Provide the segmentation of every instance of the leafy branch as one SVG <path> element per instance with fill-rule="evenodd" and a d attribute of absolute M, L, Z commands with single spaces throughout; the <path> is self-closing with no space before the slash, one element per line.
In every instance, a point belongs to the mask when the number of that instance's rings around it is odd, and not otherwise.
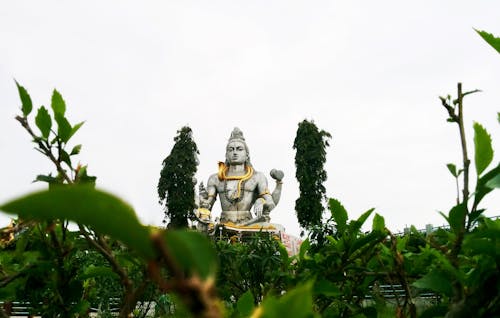
<path fill-rule="evenodd" d="M 220 317 L 220 307 L 214 288 L 215 258 L 213 250 L 206 238 L 197 233 L 154 230 L 140 224 L 133 209 L 121 200 L 94 188 L 95 178 L 87 175 L 86 166 L 73 168 L 70 157 L 79 153 L 81 146 L 75 146 L 71 152 L 66 151 L 67 143 L 83 123 L 72 126 L 65 116 L 66 105 L 61 95 L 54 89 L 51 104 L 54 118 L 57 125 L 57 131 L 52 130 L 52 119 L 45 107 L 41 106 L 34 121 L 41 134 L 35 134 L 28 121 L 28 116 L 33 108 L 31 99 L 25 88 L 16 82 L 22 103 L 21 109 L 23 114 L 16 118 L 38 146 L 37 150 L 50 159 L 58 171 L 58 177 L 38 176 L 36 181 L 46 181 L 52 186 L 47 190 L 32 194 L 0 206 L 1 210 L 19 215 L 22 219 L 46 222 L 51 244 L 53 245 L 57 256 L 57 269 L 61 277 L 66 276 L 64 258 L 71 247 L 63 245 L 66 235 L 68 220 L 76 222 L 81 233 L 90 246 L 100 253 L 119 277 L 125 294 L 121 303 L 120 317 L 127 317 L 134 308 L 145 287 L 148 279 L 155 281 L 162 292 L 173 291 L 180 294 L 194 314 L 204 317 Z M 106 237 L 118 240 L 141 257 L 144 261 L 144 271 L 150 277 L 135 287 L 129 274 L 113 253 Z M 160 268 L 164 268 L 174 276 L 166 281 Z M 75 175 L 71 179 L 63 166 L 64 162 Z M 62 242 L 58 237 L 55 228 L 62 227 Z M 63 300 L 64 296 L 60 291 L 58 297 L 63 305 L 68 302 Z"/>

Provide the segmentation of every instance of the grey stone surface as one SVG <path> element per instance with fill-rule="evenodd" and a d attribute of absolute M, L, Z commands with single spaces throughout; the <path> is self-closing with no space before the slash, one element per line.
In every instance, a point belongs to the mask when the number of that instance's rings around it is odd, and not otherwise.
<path fill-rule="evenodd" d="M 269 191 L 267 177 L 262 173 L 255 170 L 251 164 L 249 150 L 242 132 L 239 128 L 234 128 L 231 134 L 226 147 L 226 155 L 225 162 L 219 162 L 219 171 L 209 177 L 206 188 L 201 185 L 198 197 L 198 204 L 201 209 L 211 210 L 218 197 L 222 210 L 220 218 L 221 223 L 231 222 L 240 225 L 267 223 L 270 221 L 270 212 L 275 208 L 279 201 L 282 187 L 283 172 L 279 170 L 273 169 L 270 174 L 276 182 L 275 188 L 272 193 Z"/>

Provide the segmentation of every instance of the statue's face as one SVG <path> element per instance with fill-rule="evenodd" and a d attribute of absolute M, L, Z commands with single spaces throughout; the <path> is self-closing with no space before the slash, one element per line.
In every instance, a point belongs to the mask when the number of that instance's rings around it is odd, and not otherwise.
<path fill-rule="evenodd" d="M 238 141 L 233 141 L 229 143 L 228 144 L 226 150 L 226 158 L 230 165 L 231 164 L 243 164 L 246 162 L 247 158 L 247 153 L 245 145 L 242 142 Z"/>

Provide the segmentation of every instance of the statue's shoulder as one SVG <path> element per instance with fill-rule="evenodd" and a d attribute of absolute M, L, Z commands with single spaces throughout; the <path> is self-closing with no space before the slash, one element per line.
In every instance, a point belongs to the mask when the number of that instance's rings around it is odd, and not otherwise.
<path fill-rule="evenodd" d="M 253 174 L 256 176 L 260 176 L 258 177 L 263 176 L 265 175 L 260 171 L 254 170 Z"/>
<path fill-rule="evenodd" d="M 218 174 L 216 173 L 215 173 L 211 175 L 210 176 L 208 179 L 207 185 L 213 184 L 217 184 L 219 180 L 218 178 Z"/>
<path fill-rule="evenodd" d="M 255 171 L 255 169 L 253 174 L 254 178 L 258 179 L 259 180 L 266 180 L 266 178 L 265 174 L 259 171 Z"/>

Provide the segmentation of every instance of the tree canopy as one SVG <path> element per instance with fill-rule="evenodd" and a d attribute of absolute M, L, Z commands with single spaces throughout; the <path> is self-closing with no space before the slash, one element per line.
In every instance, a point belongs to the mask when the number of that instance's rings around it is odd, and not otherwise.
<path fill-rule="evenodd" d="M 332 137 L 329 133 L 323 130 L 319 130 L 313 121 L 304 120 L 299 123 L 293 147 L 296 151 L 295 159 L 296 173 L 296 177 L 299 183 L 300 196 L 295 203 L 295 208 L 299 224 L 305 229 L 309 229 L 316 225 L 320 225 L 324 207 L 323 202 L 326 190 L 322 183 L 327 179 L 327 174 L 323 167 L 326 160 L 326 147 L 329 146 L 328 139 Z"/>
<path fill-rule="evenodd" d="M 188 227 L 187 218 L 195 207 L 194 198 L 195 193 L 194 190 L 195 183 L 194 176 L 197 170 L 198 161 L 197 159 L 198 149 L 192 135 L 191 127 L 185 126 L 178 130 L 177 135 L 174 139 L 175 143 L 170 153 L 163 161 L 163 167 L 161 171 L 157 188 L 159 197 L 159 203 L 163 205 L 165 209 L 165 217 L 164 222 L 170 221 L 168 226 L 173 228 Z"/>

